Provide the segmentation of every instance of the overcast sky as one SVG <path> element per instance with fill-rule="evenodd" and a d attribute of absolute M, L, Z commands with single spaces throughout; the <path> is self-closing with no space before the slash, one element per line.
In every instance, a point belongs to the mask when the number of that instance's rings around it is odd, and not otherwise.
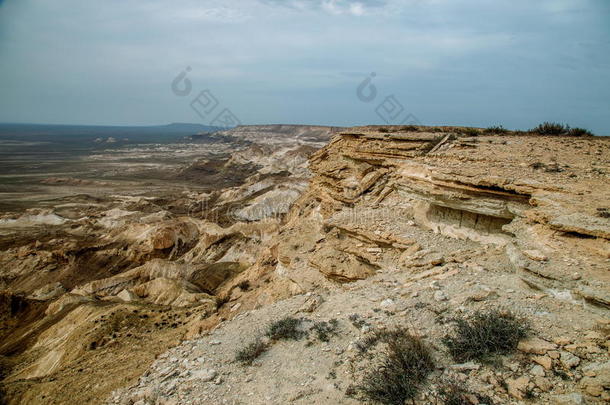
<path fill-rule="evenodd" d="M 176 122 L 208 123 L 226 107 L 244 124 L 269 123 L 302 123 L 340 125 L 383 123 L 388 111 L 388 97 L 394 96 L 392 115 L 411 114 L 421 123 L 485 126 L 500 124 L 510 128 L 529 128 L 542 121 L 557 121 L 592 129 L 599 134 L 610 134 L 610 1 L 606 0 L 235 0 L 103 0 L 0 0 L 0 122 L 143 125 Z M 219 104 L 211 113 L 198 115 L 190 105 L 206 88 Z M 188 67 L 191 92 L 173 93 L 172 81 Z M 357 95 L 358 85 L 375 71 L 371 83 L 378 92 L 372 100 L 369 85 Z"/>

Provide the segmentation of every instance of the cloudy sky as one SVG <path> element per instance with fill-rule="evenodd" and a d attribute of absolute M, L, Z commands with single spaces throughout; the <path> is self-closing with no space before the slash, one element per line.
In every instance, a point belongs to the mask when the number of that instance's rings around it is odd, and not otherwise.
<path fill-rule="evenodd" d="M 0 122 L 143 125 L 176 122 L 210 123 L 216 113 L 227 107 L 243 123 L 301 123 L 343 125 L 383 123 L 392 102 L 392 121 L 410 115 L 422 123 L 485 126 L 500 124 L 510 128 L 528 128 L 547 120 L 587 127 L 601 134 L 610 134 L 610 0 L 217 0 L 87 0 L 0 0 Z M 211 113 L 198 115 L 190 104 L 199 97 L 199 111 L 212 98 L 200 99 L 204 89 L 219 103 Z M 184 70 L 191 89 L 179 80 L 177 93 L 172 90 L 172 81 Z M 359 85 L 374 72 L 370 85 L 358 92 Z"/>

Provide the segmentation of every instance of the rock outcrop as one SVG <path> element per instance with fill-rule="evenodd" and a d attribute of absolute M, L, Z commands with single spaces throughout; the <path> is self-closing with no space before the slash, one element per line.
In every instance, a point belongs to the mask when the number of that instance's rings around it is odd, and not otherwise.
<path fill-rule="evenodd" d="M 422 335 L 436 342 L 447 329 L 449 315 L 487 307 L 518 309 L 532 319 L 540 340 L 523 341 L 520 348 L 524 358 L 512 361 L 499 374 L 507 381 L 504 387 L 487 364 L 453 364 L 442 354 L 442 369 L 489 390 L 496 401 L 521 400 L 534 393 L 549 403 L 558 398 L 608 399 L 606 331 L 597 325 L 610 311 L 610 190 L 607 186 L 610 169 L 610 140 L 594 137 L 543 137 L 523 134 L 493 135 L 451 127 L 353 128 L 343 131 L 319 127 L 238 127 L 219 136 L 240 138 L 239 149 L 224 159 L 210 157 L 182 167 L 175 178 L 218 187 L 183 191 L 176 195 L 113 195 L 86 206 L 81 217 L 66 205 L 7 216 L 0 225 L 14 233 L 0 256 L 2 287 L 9 291 L 1 305 L 11 309 L 5 318 L 0 351 L 8 360 L 10 372 L 4 383 L 13 397 L 31 403 L 60 403 L 69 395 L 81 395 L 82 401 L 101 402 L 112 390 L 111 403 L 155 402 L 190 403 L 199 400 L 239 402 L 247 394 L 254 403 L 311 402 L 356 403 L 343 394 L 349 388 L 340 380 L 331 385 L 321 371 L 357 381 L 355 348 L 372 329 L 399 324 L 416 325 Z M 344 334 L 320 356 L 317 346 L 280 346 L 269 353 L 273 361 L 252 372 L 257 380 L 270 375 L 274 383 L 249 386 L 249 372 L 231 363 L 236 347 L 269 320 L 298 313 L 331 321 L 336 316 Z M 96 384 L 97 364 L 114 369 L 119 377 Z M 285 355 L 295 363 L 283 381 L 274 365 L 282 360 Z M 300 375 L 317 375 L 307 382 L 312 388 L 290 392 Z M 137 381 L 156 356 L 186 338 L 186 342 L 161 358 Z M 315 367 L 306 365 L 299 356 L 323 358 Z M 555 384 L 560 375 L 568 377 L 562 387 Z M 120 364 L 132 351 L 136 360 Z M 584 340 L 574 329 L 590 331 Z M 214 340 L 200 337 L 212 332 Z"/>

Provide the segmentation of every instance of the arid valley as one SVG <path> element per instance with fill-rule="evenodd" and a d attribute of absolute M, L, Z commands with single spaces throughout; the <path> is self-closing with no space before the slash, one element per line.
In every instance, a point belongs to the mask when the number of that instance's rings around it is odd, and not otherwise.
<path fill-rule="evenodd" d="M 407 329 L 422 352 L 421 378 L 403 389 L 417 404 L 601 404 L 610 402 L 610 138 L 456 127 L 374 126 L 347 128 L 280 125 L 248 126 L 162 143 L 136 143 L 98 147 L 54 163 L 47 159 L 16 160 L 17 151 L 3 157 L 0 214 L 0 367 L 2 396 L 8 404 L 316 404 L 399 403 L 372 386 L 376 372 L 384 376 L 400 338 L 395 332 Z M 478 320 L 508 324 L 505 346 L 465 349 L 469 345 L 458 340 L 460 331 Z M 492 324 L 483 342 L 494 339 Z"/>

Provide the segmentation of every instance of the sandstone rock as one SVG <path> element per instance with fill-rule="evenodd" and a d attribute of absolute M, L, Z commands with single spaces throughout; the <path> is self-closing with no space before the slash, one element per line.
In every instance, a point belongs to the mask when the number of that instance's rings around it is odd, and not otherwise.
<path fill-rule="evenodd" d="M 534 383 L 538 388 L 544 392 L 546 392 L 550 391 L 553 387 L 553 385 L 548 378 L 542 377 L 536 376 L 538 377 L 534 377 Z"/>
<path fill-rule="evenodd" d="M 557 345 L 542 339 L 535 337 L 533 337 L 528 339 L 520 341 L 518 345 L 517 349 L 526 353 L 539 354 L 545 354 L 547 351 L 556 349 Z"/>
<path fill-rule="evenodd" d="M 570 338 L 564 337 L 557 337 L 552 340 L 558 345 L 563 346 L 570 344 L 572 342 Z"/>
<path fill-rule="evenodd" d="M 588 394 L 594 396 L 601 396 L 604 394 L 604 390 L 610 390 L 610 363 L 606 362 L 607 363 L 593 363 L 583 368 L 583 372 L 586 376 L 581 380 L 581 384 Z"/>
<path fill-rule="evenodd" d="M 524 255 L 531 259 L 531 260 L 540 261 L 544 261 L 548 260 L 548 257 L 538 250 L 527 250 L 523 251 Z"/>
<path fill-rule="evenodd" d="M 528 387 L 530 381 L 528 377 L 524 376 L 514 379 L 510 378 L 506 380 L 509 395 L 510 395 L 517 399 L 521 400 L 525 398 Z"/>
<path fill-rule="evenodd" d="M 542 366 L 547 370 L 551 370 L 552 368 L 552 360 L 550 357 L 544 356 L 534 356 L 533 355 L 532 360 Z"/>
<path fill-rule="evenodd" d="M 415 243 L 409 247 L 403 252 L 399 258 L 399 262 L 401 263 L 405 263 L 408 259 L 421 249 L 421 247 L 419 244 Z"/>
<path fill-rule="evenodd" d="M 354 255 L 339 251 L 330 246 L 326 246 L 314 253 L 309 263 L 316 268 L 328 278 L 341 282 L 348 282 L 367 278 L 373 274 L 378 267 L 359 258 Z"/>

